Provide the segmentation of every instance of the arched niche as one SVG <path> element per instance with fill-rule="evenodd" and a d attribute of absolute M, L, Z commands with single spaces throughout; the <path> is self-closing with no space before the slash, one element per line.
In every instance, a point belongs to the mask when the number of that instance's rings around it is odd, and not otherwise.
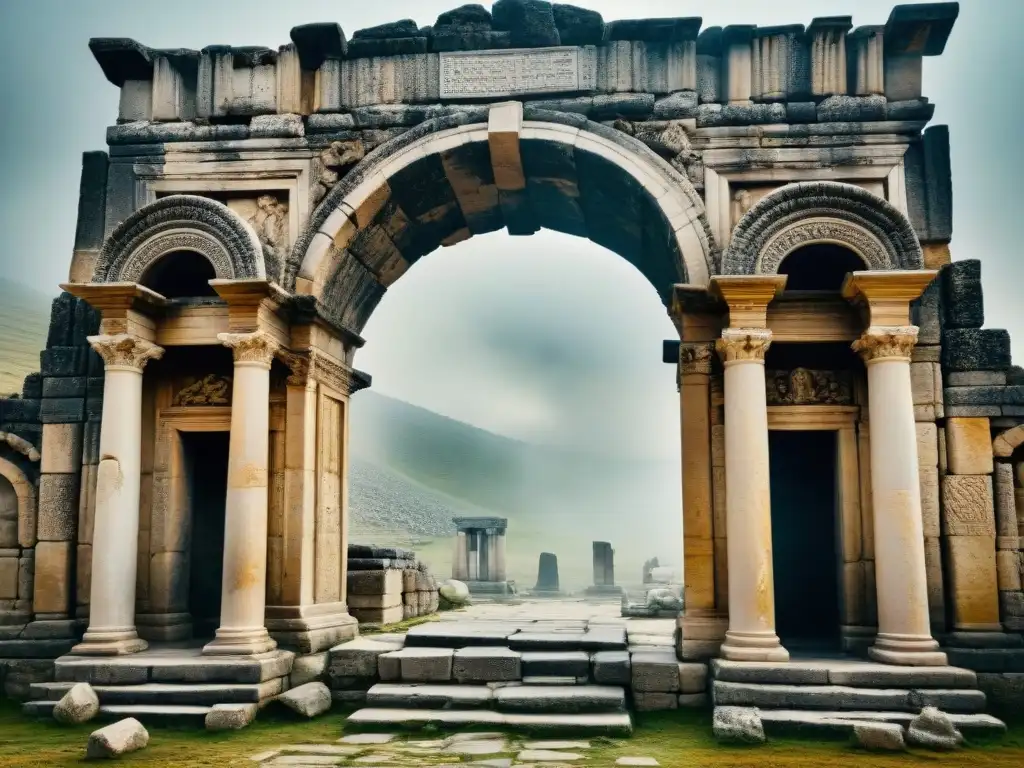
<path fill-rule="evenodd" d="M 171 299 L 194 297 L 215 296 L 216 292 L 208 282 L 218 276 L 213 264 L 200 252 L 189 250 L 177 250 L 163 255 L 151 263 L 140 276 L 138 282 L 145 287 Z"/>
<path fill-rule="evenodd" d="M 36 487 L 20 467 L 7 459 L 0 457 L 0 548 L 9 548 L 19 546 L 27 548 L 35 546 L 36 540 L 37 500 Z M 9 508 L 13 505 L 16 510 L 16 526 L 10 526 L 11 517 Z M 11 535 L 11 527 L 15 528 L 15 535 Z"/>
<path fill-rule="evenodd" d="M 776 272 L 787 275 L 786 291 L 818 291 L 839 292 L 847 274 L 854 271 L 867 270 L 868 266 L 861 257 L 847 247 L 831 243 L 815 243 L 798 248 L 783 258 Z"/>

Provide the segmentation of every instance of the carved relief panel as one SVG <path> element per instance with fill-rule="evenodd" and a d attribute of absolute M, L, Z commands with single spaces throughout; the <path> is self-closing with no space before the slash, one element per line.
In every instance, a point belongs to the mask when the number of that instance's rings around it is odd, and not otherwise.
<path fill-rule="evenodd" d="M 792 370 L 766 370 L 766 395 L 768 405 L 853 405 L 851 372 L 843 371 L 813 370 L 805 368 L 796 368 Z"/>

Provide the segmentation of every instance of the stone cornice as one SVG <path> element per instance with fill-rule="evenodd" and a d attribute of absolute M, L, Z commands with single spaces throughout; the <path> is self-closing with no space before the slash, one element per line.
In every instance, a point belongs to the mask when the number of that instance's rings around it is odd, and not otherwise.
<path fill-rule="evenodd" d="M 288 386 L 305 387 L 312 381 L 319 382 L 343 394 L 350 395 L 369 386 L 371 380 L 369 375 L 340 363 L 330 356 L 316 349 L 302 351 L 284 350 L 279 351 L 278 356 L 292 371 L 287 380 Z"/>
<path fill-rule="evenodd" d="M 108 336 L 93 336 L 87 337 L 88 342 L 103 360 L 108 370 L 133 370 L 141 373 L 148 361 L 161 358 L 164 353 L 164 349 L 139 337 L 127 334 L 120 334 Z"/>
<path fill-rule="evenodd" d="M 771 343 L 772 335 L 771 331 L 763 328 L 726 328 L 722 334 L 722 338 L 716 341 L 716 349 L 725 365 L 743 362 L 756 362 L 764 365 L 765 355 Z"/>
<path fill-rule="evenodd" d="M 918 328 L 914 326 L 871 326 L 851 347 L 860 355 L 867 364 L 881 360 L 905 360 L 909 362 L 918 336 Z"/>

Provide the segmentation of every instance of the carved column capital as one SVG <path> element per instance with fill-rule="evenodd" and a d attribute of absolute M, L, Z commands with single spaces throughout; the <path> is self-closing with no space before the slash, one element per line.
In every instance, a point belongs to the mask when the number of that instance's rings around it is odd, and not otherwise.
<path fill-rule="evenodd" d="M 162 358 L 165 349 L 144 339 L 128 334 L 117 335 L 103 335 L 87 337 L 87 341 L 103 360 L 107 369 L 142 371 L 149 360 Z"/>
<path fill-rule="evenodd" d="M 728 328 L 723 330 L 721 339 L 716 341 L 716 349 L 725 365 L 744 362 L 752 362 L 764 364 L 765 355 L 771 343 L 772 334 L 770 330 L 762 328 Z"/>
<path fill-rule="evenodd" d="M 364 375 L 317 349 L 300 350 L 279 350 L 278 356 L 292 371 L 287 380 L 287 385 L 299 387 L 307 386 L 312 382 L 319 382 L 341 393 L 350 395 L 368 386 Z"/>
<path fill-rule="evenodd" d="M 287 386 L 300 387 L 306 387 L 312 379 L 310 375 L 312 364 L 309 351 L 298 352 L 286 349 L 280 349 L 277 354 L 278 358 L 290 369 L 290 374 L 286 380 Z"/>
<path fill-rule="evenodd" d="M 852 344 L 853 350 L 860 354 L 866 363 L 870 363 L 880 360 L 904 360 L 909 361 L 918 337 L 918 328 L 914 326 L 870 326 L 861 337 Z"/>
<path fill-rule="evenodd" d="M 712 361 L 714 354 L 714 343 L 710 342 L 703 343 L 682 343 L 679 347 L 679 376 L 695 374 L 711 375 Z"/>
<path fill-rule="evenodd" d="M 277 341 L 265 331 L 259 330 L 249 333 L 219 333 L 217 339 L 232 350 L 235 364 L 246 363 L 260 365 L 269 368 L 279 345 Z"/>

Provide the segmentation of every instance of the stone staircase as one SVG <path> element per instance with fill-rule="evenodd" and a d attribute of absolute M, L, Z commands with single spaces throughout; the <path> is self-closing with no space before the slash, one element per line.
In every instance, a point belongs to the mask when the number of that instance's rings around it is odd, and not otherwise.
<path fill-rule="evenodd" d="M 32 699 L 23 704 L 23 712 L 30 716 L 49 717 L 56 702 L 77 682 L 87 682 L 93 687 L 100 701 L 100 718 L 110 721 L 132 716 L 141 721 L 196 725 L 202 727 L 206 714 L 215 706 L 261 706 L 286 689 L 294 655 L 288 651 L 276 650 L 256 657 L 240 658 L 201 656 L 201 646 L 175 646 L 156 648 L 128 656 L 103 658 L 64 656 L 55 661 L 55 682 L 33 683 L 30 688 Z"/>
<path fill-rule="evenodd" d="M 524 631 L 504 623 L 474 622 L 467 623 L 439 622 L 412 628 L 402 642 L 381 636 L 362 638 L 332 649 L 330 672 L 336 700 L 357 701 L 366 705 L 348 716 L 348 724 L 366 729 L 422 726 L 451 727 L 482 726 L 513 730 L 554 731 L 593 735 L 628 735 L 633 729 L 627 706 L 629 667 L 625 629 L 621 626 L 586 627 L 574 622 L 548 623 L 539 631 Z"/>
<path fill-rule="evenodd" d="M 934 706 L 950 714 L 954 724 L 964 732 L 1002 731 L 1006 728 L 1001 721 L 985 713 L 986 696 L 978 687 L 976 674 L 972 671 L 951 666 L 937 667 L 890 666 L 851 658 L 796 659 L 788 663 L 743 662 L 715 659 L 710 666 L 712 700 L 715 706 L 758 707 L 766 733 L 788 733 L 805 730 L 850 731 L 858 721 L 879 721 L 906 724 L 925 706 Z"/>

